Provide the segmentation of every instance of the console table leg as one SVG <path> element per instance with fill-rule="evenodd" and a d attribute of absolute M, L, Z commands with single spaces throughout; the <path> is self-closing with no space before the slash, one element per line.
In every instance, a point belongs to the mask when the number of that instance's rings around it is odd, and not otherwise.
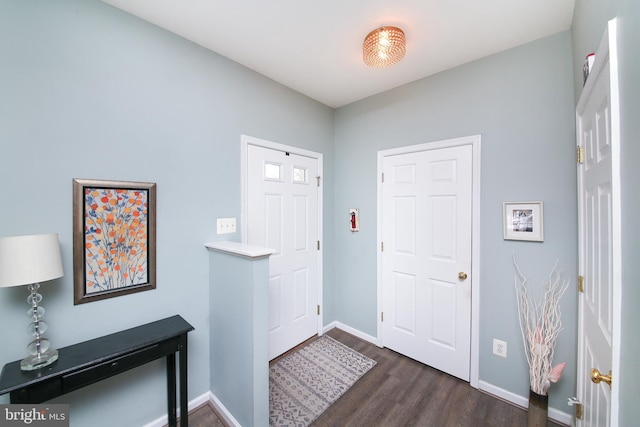
<path fill-rule="evenodd" d="M 187 335 L 185 334 L 181 337 L 183 341 L 180 350 L 179 360 L 180 380 L 180 393 L 181 427 L 188 427 L 188 395 L 187 378 L 188 378 L 187 371 Z"/>
<path fill-rule="evenodd" d="M 168 427 L 177 427 L 176 400 L 176 366 L 175 353 L 167 355 L 167 386 L 168 408 Z"/>

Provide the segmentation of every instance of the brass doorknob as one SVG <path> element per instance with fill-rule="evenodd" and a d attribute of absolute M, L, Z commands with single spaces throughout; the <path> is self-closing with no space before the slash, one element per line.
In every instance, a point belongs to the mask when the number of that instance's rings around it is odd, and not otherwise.
<path fill-rule="evenodd" d="M 467 278 L 467 274 L 464 272 L 459 272 L 458 274 L 458 278 L 461 280 L 466 280 Z"/>
<path fill-rule="evenodd" d="M 598 369 L 594 368 L 592 368 L 590 373 L 591 381 L 594 383 L 599 384 L 600 382 L 604 382 L 610 386 L 612 381 L 611 371 L 610 370 L 608 375 L 606 375 L 602 374 Z"/>

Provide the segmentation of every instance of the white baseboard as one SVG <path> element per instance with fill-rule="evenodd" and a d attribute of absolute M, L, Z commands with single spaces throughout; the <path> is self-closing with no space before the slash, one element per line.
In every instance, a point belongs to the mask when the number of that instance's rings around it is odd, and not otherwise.
<path fill-rule="evenodd" d="M 209 392 L 203 394 L 188 402 L 188 410 L 190 411 L 196 408 L 209 400 L 209 395 L 208 397 Z M 164 415 L 149 423 L 144 425 L 143 427 L 162 427 L 168 425 L 168 415 Z M 179 406 L 177 409 L 177 416 L 180 417 L 181 413 Z"/>
<path fill-rule="evenodd" d="M 323 334 L 332 329 L 337 327 L 337 321 L 334 321 L 328 324 L 329 325 L 324 326 L 322 332 Z"/>
<path fill-rule="evenodd" d="M 334 321 L 325 328 L 325 332 L 334 327 L 342 330 L 370 343 L 379 347 L 382 347 L 380 342 L 377 337 L 374 337 L 342 323 L 338 321 Z"/>
<path fill-rule="evenodd" d="M 487 393 L 506 401 L 521 407 L 527 410 L 528 404 L 528 398 L 513 393 L 484 381 L 479 381 L 479 389 Z M 569 426 L 573 425 L 573 415 L 561 411 L 555 408 L 550 407 L 548 412 L 549 418 L 555 421 Z"/>
<path fill-rule="evenodd" d="M 226 408 L 218 398 L 211 392 L 209 392 L 210 400 L 214 407 L 218 412 L 227 424 L 233 427 L 241 427 L 241 425 Z"/>
<path fill-rule="evenodd" d="M 241 427 L 237 421 L 214 394 L 210 391 L 209 391 L 188 402 L 188 410 L 190 411 L 200 406 L 205 403 L 210 402 L 219 414 L 227 424 L 233 427 Z M 163 415 L 157 419 L 143 426 L 144 427 L 162 427 L 168 425 L 168 415 Z M 177 408 L 177 414 L 180 418 L 180 408 Z"/>

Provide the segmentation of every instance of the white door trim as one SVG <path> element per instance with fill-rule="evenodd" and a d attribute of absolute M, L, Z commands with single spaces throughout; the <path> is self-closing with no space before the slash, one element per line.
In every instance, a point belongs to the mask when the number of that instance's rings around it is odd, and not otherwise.
<path fill-rule="evenodd" d="M 479 388 L 479 335 L 480 273 L 480 173 L 481 135 L 470 136 L 409 146 L 379 151 L 377 158 L 377 245 L 379 249 L 382 242 L 382 190 L 381 179 L 384 157 L 402 154 L 468 145 L 472 145 L 472 188 L 472 264 L 471 331 L 470 378 L 470 385 L 475 388 Z M 382 323 L 381 319 L 383 290 L 382 285 L 382 255 L 380 250 L 377 250 L 377 335 L 378 345 L 382 344 Z"/>
<path fill-rule="evenodd" d="M 240 223 L 241 241 L 246 244 L 248 240 L 247 232 L 248 216 L 247 208 L 248 204 L 247 198 L 248 190 L 248 146 L 252 145 L 274 150 L 286 152 L 315 159 L 318 161 L 318 173 L 320 177 L 318 189 L 318 234 L 322 241 L 323 231 L 323 154 L 291 146 L 285 145 L 254 137 L 245 135 L 241 135 L 241 163 L 240 167 L 241 177 L 241 210 Z M 323 245 L 321 241 L 318 260 L 318 291 L 317 300 L 321 308 L 317 323 L 317 331 L 318 335 L 323 335 L 323 317 L 324 313 L 323 288 Z"/>

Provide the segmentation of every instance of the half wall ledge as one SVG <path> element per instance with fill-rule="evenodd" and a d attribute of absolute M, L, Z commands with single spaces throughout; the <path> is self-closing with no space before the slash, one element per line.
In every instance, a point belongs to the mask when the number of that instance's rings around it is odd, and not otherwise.
<path fill-rule="evenodd" d="M 268 257 L 276 251 L 272 249 L 230 241 L 217 241 L 215 242 L 206 243 L 205 246 L 207 249 L 232 254 L 243 257 L 253 259 Z"/>

